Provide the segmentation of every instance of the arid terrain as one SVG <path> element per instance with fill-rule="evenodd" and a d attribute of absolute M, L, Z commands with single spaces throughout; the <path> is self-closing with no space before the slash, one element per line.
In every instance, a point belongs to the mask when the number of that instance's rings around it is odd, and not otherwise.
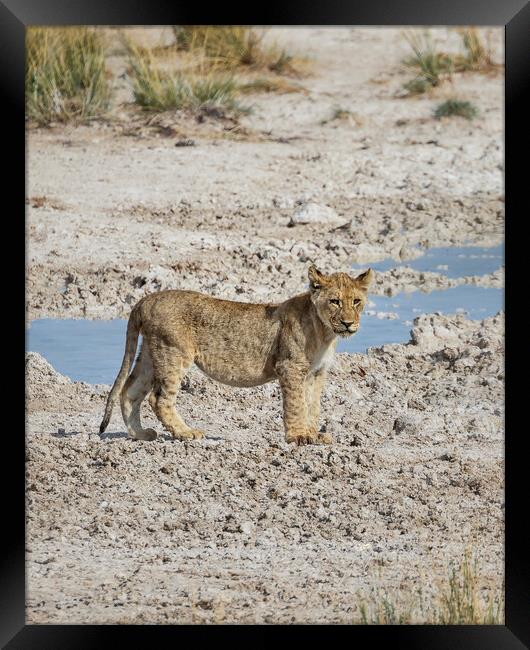
<path fill-rule="evenodd" d="M 322 424 L 336 437 L 333 446 L 292 447 L 283 442 L 280 395 L 276 383 L 248 390 L 218 385 L 193 368 L 177 399 L 182 416 L 207 432 L 204 441 L 185 443 L 170 441 L 145 405 L 145 421 L 162 433 L 155 442 L 129 440 L 117 408 L 106 434 L 97 433 L 109 387 L 69 381 L 35 353 L 27 353 L 27 623 L 351 623 L 378 618 L 381 602 L 395 603 L 395 620 L 433 621 L 451 568 L 469 551 L 476 557 L 480 599 L 496 598 L 503 586 L 503 489 L 504 317 L 502 313 L 479 322 L 461 316 L 424 315 L 415 321 L 408 344 L 369 349 L 367 354 L 337 354 L 323 399 Z M 278 301 L 305 290 L 310 260 L 326 271 L 363 270 L 372 262 L 391 257 L 407 261 L 429 247 L 500 244 L 504 234 L 503 157 L 503 71 L 460 73 L 424 95 L 403 97 L 402 85 L 412 74 L 401 63 L 410 50 L 401 30 L 382 28 L 276 28 L 266 35 L 305 59 L 304 74 L 294 80 L 304 92 L 247 95 L 254 111 L 233 123 L 211 115 L 201 120 L 169 112 L 150 117 L 132 105 L 126 82 L 126 59 L 116 44 L 108 61 L 115 78 L 117 99 L 109 117 L 82 124 L 27 129 L 27 316 L 33 318 L 127 318 L 132 305 L 146 293 L 164 288 L 198 289 L 220 297 L 249 301 Z M 378 273 L 371 293 L 391 296 L 401 291 L 429 291 L 462 284 L 503 287 L 503 268 L 489 275 L 450 278 L 442 273 L 400 268 Z M 476 119 L 432 117 L 435 106 L 454 94 L 472 102 L 480 112 Z M 437 45 L 447 51 L 459 46 L 454 30 L 432 30 Z M 164 29 L 134 30 L 134 36 L 154 45 L 170 37 Z M 502 29 L 486 30 L 498 64 L 503 62 Z"/>

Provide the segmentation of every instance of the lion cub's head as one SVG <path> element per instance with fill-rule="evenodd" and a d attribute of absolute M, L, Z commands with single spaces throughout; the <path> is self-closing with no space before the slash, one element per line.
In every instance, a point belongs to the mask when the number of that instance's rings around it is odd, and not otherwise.
<path fill-rule="evenodd" d="M 373 278 L 373 271 L 369 269 L 355 278 L 343 273 L 336 273 L 329 275 L 324 275 L 313 264 L 308 271 L 311 299 L 322 322 L 336 334 L 343 337 L 351 336 L 358 330 L 360 323 L 360 315 L 365 305 L 367 297 L 367 290 Z"/>

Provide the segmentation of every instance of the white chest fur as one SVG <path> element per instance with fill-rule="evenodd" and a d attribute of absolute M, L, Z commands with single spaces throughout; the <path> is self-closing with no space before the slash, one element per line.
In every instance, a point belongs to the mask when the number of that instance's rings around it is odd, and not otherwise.
<path fill-rule="evenodd" d="M 335 349 L 335 343 L 334 341 L 327 346 L 323 346 L 317 352 L 313 360 L 311 367 L 311 371 L 316 372 L 320 370 L 326 370 L 330 367 L 334 357 Z"/>

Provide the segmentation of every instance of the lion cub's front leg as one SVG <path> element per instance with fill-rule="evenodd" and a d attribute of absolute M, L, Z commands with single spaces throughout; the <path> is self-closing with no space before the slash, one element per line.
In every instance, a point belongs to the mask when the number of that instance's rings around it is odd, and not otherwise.
<path fill-rule="evenodd" d="M 311 444 L 317 442 L 317 434 L 308 427 L 308 412 L 305 391 L 305 384 L 307 373 L 307 369 L 283 363 L 277 369 L 283 400 L 283 413 L 285 432 L 285 438 L 287 442 L 294 442 L 298 444 Z"/>
<path fill-rule="evenodd" d="M 309 430 L 316 438 L 318 442 L 328 444 L 332 443 L 332 438 L 331 434 L 323 432 L 319 432 L 319 427 L 318 425 L 320 413 L 320 404 L 322 391 L 327 377 L 327 372 L 321 368 L 315 374 L 311 373 L 306 377 L 306 387 L 307 419 Z"/>

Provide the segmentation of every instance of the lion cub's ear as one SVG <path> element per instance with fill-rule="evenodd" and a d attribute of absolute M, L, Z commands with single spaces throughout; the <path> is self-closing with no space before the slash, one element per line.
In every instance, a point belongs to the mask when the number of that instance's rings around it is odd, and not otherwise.
<path fill-rule="evenodd" d="M 374 276 L 373 270 L 369 269 L 355 278 L 355 280 L 361 290 L 366 291 L 370 285 L 373 280 Z"/>
<path fill-rule="evenodd" d="M 325 276 L 317 269 L 315 265 L 311 265 L 308 270 L 308 274 L 310 286 L 310 288 L 312 291 L 320 288 L 325 282 Z"/>

